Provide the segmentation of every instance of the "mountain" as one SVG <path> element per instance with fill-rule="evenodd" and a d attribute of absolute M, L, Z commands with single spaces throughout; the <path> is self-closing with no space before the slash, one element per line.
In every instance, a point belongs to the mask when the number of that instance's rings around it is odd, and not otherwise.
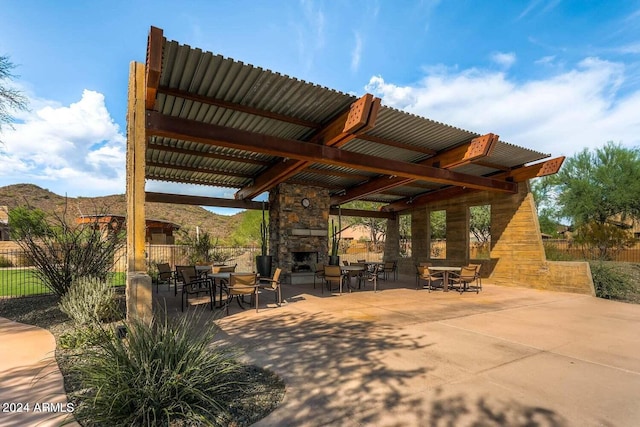
<path fill-rule="evenodd" d="M 20 206 L 29 206 L 40 209 L 48 213 L 63 213 L 66 206 L 68 215 L 75 217 L 83 215 L 103 214 L 126 215 L 126 199 L 124 194 L 98 197 L 82 197 L 74 198 L 61 196 L 33 184 L 16 184 L 0 188 L 0 206 L 6 206 L 10 209 Z M 227 237 L 238 227 L 242 220 L 244 212 L 230 216 L 218 215 L 198 206 L 158 203 L 146 203 L 146 218 L 151 219 L 165 220 L 177 224 L 183 229 L 193 231 L 197 225 L 202 231 L 208 231 L 213 238 L 218 237 L 222 240 Z"/>

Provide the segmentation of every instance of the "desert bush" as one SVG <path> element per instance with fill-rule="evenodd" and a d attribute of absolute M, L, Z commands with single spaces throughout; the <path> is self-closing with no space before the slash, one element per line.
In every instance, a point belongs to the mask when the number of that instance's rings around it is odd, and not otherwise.
<path fill-rule="evenodd" d="M 546 258 L 549 261 L 574 261 L 575 257 L 567 251 L 560 248 L 552 242 L 543 242 Z"/>
<path fill-rule="evenodd" d="M 124 244 L 123 233 L 117 229 L 102 230 L 99 221 L 100 215 L 93 215 L 94 221 L 89 224 L 78 224 L 65 209 L 61 214 L 57 213 L 48 215 L 41 211 L 24 207 L 19 207 L 10 211 L 9 218 L 13 237 L 31 260 L 31 264 L 36 267 L 36 275 L 53 293 L 60 297 L 64 295 L 75 278 L 89 276 L 105 279 L 116 261 L 115 256 L 117 252 Z"/>
<path fill-rule="evenodd" d="M 635 288 L 632 281 L 632 278 L 621 270 L 612 265 L 601 262 L 591 262 L 590 267 L 595 289 L 596 296 L 601 298 L 621 300 L 625 300 L 629 294 L 633 292 Z"/>
<path fill-rule="evenodd" d="M 83 277 L 73 281 L 66 294 L 62 296 L 59 304 L 60 310 L 69 316 L 77 326 L 93 325 L 104 321 L 119 320 L 121 316 L 118 310 L 118 306 L 113 287 L 109 285 L 106 281 L 91 277 Z"/>
<path fill-rule="evenodd" d="M 0 255 L 0 268 L 13 267 L 13 264 L 10 259 L 4 256 Z"/>
<path fill-rule="evenodd" d="M 201 326 L 197 316 L 189 315 L 170 321 L 166 315 L 156 315 L 150 324 L 134 319 L 127 323 L 126 339 L 111 339 L 93 348 L 84 349 L 73 369 L 78 376 L 81 387 L 76 396 L 81 401 L 74 415 L 79 422 L 94 425 L 229 425 L 225 394 L 239 380 L 233 375 L 240 367 L 232 351 L 221 348 L 210 348 L 217 329 L 213 321 Z"/>
<path fill-rule="evenodd" d="M 108 340 L 113 339 L 115 335 L 113 331 L 109 329 L 104 329 L 96 325 L 91 325 L 87 326 L 79 326 L 72 330 L 63 334 L 59 338 L 59 344 L 62 349 L 76 349 L 100 345 Z"/>

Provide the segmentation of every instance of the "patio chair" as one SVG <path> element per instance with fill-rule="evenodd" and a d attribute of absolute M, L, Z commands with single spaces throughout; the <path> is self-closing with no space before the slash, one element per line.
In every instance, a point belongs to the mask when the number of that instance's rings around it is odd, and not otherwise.
<path fill-rule="evenodd" d="M 211 279 L 199 277 L 196 270 L 195 266 L 190 266 L 181 269 L 180 272 L 183 282 L 181 304 L 181 310 L 184 311 L 184 307 L 188 302 L 188 295 L 194 295 L 198 296 L 200 293 L 209 294 L 211 307 L 213 311 L 214 305 L 214 290 L 213 283 Z"/>
<path fill-rule="evenodd" d="M 321 279 L 321 282 L 324 282 L 324 264 L 320 263 L 316 263 L 315 265 L 314 284 L 314 290 L 316 283 L 316 279 Z M 324 289 L 324 285 L 321 285 L 322 292 L 323 294 Z"/>
<path fill-rule="evenodd" d="M 172 271 L 170 264 L 166 263 L 161 263 L 156 265 L 158 272 L 158 274 L 155 280 L 156 284 L 156 293 L 159 293 L 159 284 L 168 284 L 168 291 L 173 283 L 175 287 L 175 278 L 174 271 Z M 175 292 L 177 296 L 177 289 Z"/>
<path fill-rule="evenodd" d="M 416 268 L 416 279 L 415 277 L 416 285 L 416 290 L 417 288 L 418 290 L 420 281 L 426 267 L 431 267 L 433 263 L 427 262 L 421 262 L 415 266 Z"/>
<path fill-rule="evenodd" d="M 363 259 L 359 260 L 361 259 L 357 260 L 357 263 L 361 263 L 362 264 L 366 263 L 366 260 Z"/>
<path fill-rule="evenodd" d="M 257 274 L 253 273 L 231 273 L 227 289 L 228 293 L 228 297 L 225 305 L 226 315 L 229 315 L 229 306 L 234 297 L 241 309 L 245 309 L 242 303 L 244 296 L 251 296 L 250 304 L 255 302 L 256 312 L 258 312 L 258 293 Z"/>
<path fill-rule="evenodd" d="M 281 299 L 282 301 L 281 292 L 281 286 L 279 277 L 281 273 L 281 268 L 276 268 L 272 278 L 259 278 L 259 288 L 265 290 L 269 291 L 273 291 L 275 296 L 277 305 L 281 307 Z"/>
<path fill-rule="evenodd" d="M 174 273 L 174 285 L 175 283 L 174 295 L 177 296 L 177 288 L 179 282 L 183 287 L 184 285 L 183 279 L 181 271 L 184 269 L 188 269 L 195 266 L 183 265 L 176 265 L 175 268 L 173 275 Z"/>
<path fill-rule="evenodd" d="M 468 290 L 471 290 L 471 283 L 475 281 L 477 285 L 473 286 L 478 294 L 480 289 L 476 273 L 476 268 L 474 267 L 462 266 L 460 273 L 451 272 L 449 276 L 451 284 L 455 287 L 458 287 L 459 292 L 461 293 Z"/>
<path fill-rule="evenodd" d="M 332 286 L 334 283 L 338 283 L 340 295 L 342 293 L 342 289 L 344 277 L 341 270 L 340 266 L 326 265 L 324 268 L 324 279 L 330 291 L 332 290 Z"/>
<path fill-rule="evenodd" d="M 358 284 L 358 289 L 360 289 L 362 285 L 362 284 L 366 279 L 366 275 L 365 275 L 367 271 L 366 266 L 364 263 L 350 263 L 351 266 L 357 266 L 362 267 L 362 271 L 349 271 L 346 276 L 350 286 L 352 277 L 356 279 Z"/>
<path fill-rule="evenodd" d="M 436 289 L 435 283 L 439 282 L 444 286 L 444 272 L 440 271 L 437 272 L 430 270 L 428 266 L 417 266 L 417 269 L 420 274 L 418 278 L 417 289 L 419 289 L 419 284 L 422 279 L 427 283 L 422 288 L 427 288 L 429 292 Z"/>
<path fill-rule="evenodd" d="M 367 282 L 373 284 L 374 292 L 374 293 L 377 292 L 377 285 L 381 266 L 379 264 L 375 264 L 372 271 L 365 270 L 366 275 L 365 279 L 365 283 Z"/>
<path fill-rule="evenodd" d="M 215 273 L 227 273 L 225 272 L 231 273 L 235 272 L 237 265 L 236 263 L 235 265 L 231 265 L 215 266 L 212 267 L 212 272 Z M 228 285 L 228 281 L 225 279 L 220 279 L 221 286 L 222 285 Z"/>
<path fill-rule="evenodd" d="M 383 270 L 384 280 L 388 280 L 390 274 L 394 274 L 394 261 L 385 261 L 384 264 Z"/>
<path fill-rule="evenodd" d="M 481 264 L 473 264 L 471 263 L 467 265 L 470 267 L 475 268 L 476 272 L 476 276 L 478 284 L 480 290 L 482 290 L 482 279 L 480 274 Z"/>

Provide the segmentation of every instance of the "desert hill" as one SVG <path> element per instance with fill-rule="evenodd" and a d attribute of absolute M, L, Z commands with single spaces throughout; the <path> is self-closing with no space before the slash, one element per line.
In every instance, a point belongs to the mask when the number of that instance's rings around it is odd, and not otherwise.
<path fill-rule="evenodd" d="M 12 209 L 18 206 L 29 206 L 37 208 L 49 213 L 62 213 L 66 207 L 68 215 L 74 217 L 84 215 L 103 214 L 126 215 L 126 200 L 124 194 L 95 197 L 79 197 L 75 198 L 58 195 L 33 184 L 16 184 L 0 188 L 0 206 L 7 206 Z M 217 215 L 199 206 L 179 205 L 160 203 L 146 203 L 146 218 L 169 221 L 179 225 L 182 229 L 194 230 L 197 225 L 201 230 L 209 232 L 212 237 L 218 237 L 222 239 L 238 227 L 243 216 L 242 212 L 232 216 Z"/>

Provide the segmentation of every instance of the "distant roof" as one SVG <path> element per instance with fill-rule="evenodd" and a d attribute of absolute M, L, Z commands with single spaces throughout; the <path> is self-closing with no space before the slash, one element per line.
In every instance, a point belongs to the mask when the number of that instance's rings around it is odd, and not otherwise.
<path fill-rule="evenodd" d="M 117 221 L 124 224 L 125 219 L 125 215 L 111 214 L 92 214 L 90 215 L 83 215 L 76 218 L 76 222 L 80 224 L 85 223 L 90 223 L 94 222 L 103 223 L 108 223 L 113 221 Z M 180 225 L 173 223 L 169 221 L 154 219 L 146 219 L 146 227 L 152 226 L 157 223 L 159 226 L 170 227 L 176 230 L 180 229 Z"/>
<path fill-rule="evenodd" d="M 329 189 L 333 202 L 343 203 L 351 192 L 357 199 L 387 203 L 395 203 L 452 187 L 490 189 L 513 191 L 510 172 L 550 156 L 488 136 L 491 146 L 484 154 L 474 153 L 471 144 L 483 135 L 384 106 L 371 95 L 360 98 L 172 41 L 167 40 L 160 29 L 152 27 L 148 43 L 146 92 L 147 118 L 146 179 L 237 188 L 236 198 L 249 200 L 282 181 L 325 187 Z M 363 123 L 344 122 L 339 119 L 355 109 L 364 107 Z M 410 178 L 400 185 L 384 185 L 382 178 Z M 362 187 L 368 183 L 375 191 Z M 453 163 L 444 165 L 449 158 Z"/>

